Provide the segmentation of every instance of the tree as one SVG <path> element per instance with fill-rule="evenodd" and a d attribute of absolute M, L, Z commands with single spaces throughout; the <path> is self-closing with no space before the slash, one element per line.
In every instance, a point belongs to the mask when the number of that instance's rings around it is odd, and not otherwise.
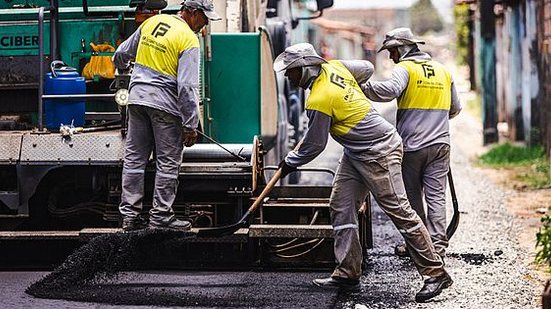
<path fill-rule="evenodd" d="M 469 25 L 469 4 L 463 3 L 465 4 L 459 4 L 454 6 L 454 17 L 457 40 L 456 42 L 458 59 L 460 64 L 468 64 L 469 52 L 468 54 L 470 30 Z"/>
<path fill-rule="evenodd" d="M 411 24 L 412 31 L 417 34 L 422 35 L 430 31 L 438 32 L 443 29 L 443 23 L 441 18 L 437 11 L 430 0 L 419 0 L 410 8 Z"/>

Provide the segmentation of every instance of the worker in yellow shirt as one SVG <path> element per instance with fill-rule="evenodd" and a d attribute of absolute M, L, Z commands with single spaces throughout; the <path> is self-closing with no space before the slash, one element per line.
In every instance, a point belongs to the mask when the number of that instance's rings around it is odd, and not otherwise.
<path fill-rule="evenodd" d="M 459 114 L 461 107 L 451 74 L 443 65 L 431 59 L 430 55 L 419 50 L 418 44 L 425 44 L 422 40 L 416 39 L 409 28 L 397 28 L 387 33 L 382 46 L 379 51 L 388 50 L 390 59 L 396 64 L 391 79 L 383 81 L 368 81 L 362 85 L 365 96 L 375 101 L 386 102 L 397 98 L 397 129 L 403 141 L 404 153 L 402 165 L 402 172 L 407 194 L 411 205 L 425 223 L 438 254 L 443 258 L 448 244 L 446 233 L 446 178 L 449 170 L 450 152 L 449 120 Z M 410 255 L 410 247 L 400 243 L 395 249 L 396 254 L 400 256 Z"/>
<path fill-rule="evenodd" d="M 140 215 L 143 205 L 145 169 L 152 151 L 155 151 L 156 167 L 153 206 L 149 213 L 149 227 L 188 231 L 192 228 L 190 222 L 176 219 L 172 207 L 176 194 L 180 166 L 182 158 L 183 146 L 189 147 L 196 143 L 199 118 L 197 112 L 199 100 L 199 82 L 200 48 L 197 33 L 211 20 L 222 19 L 215 13 L 212 0 L 185 0 L 179 12 L 175 15 L 156 15 L 146 19 L 134 33 L 118 47 L 113 57 L 115 65 L 120 69 L 128 68 L 129 62 L 135 62 L 130 83 L 128 109 L 128 129 L 122 176 L 122 192 L 119 210 L 123 218 L 123 230 L 129 231 L 145 227 L 145 222 Z"/>
<path fill-rule="evenodd" d="M 337 265 L 330 277 L 313 280 L 314 285 L 322 287 L 336 287 L 347 290 L 360 290 L 362 251 L 359 239 L 358 222 L 358 210 L 370 190 L 379 205 L 391 219 L 412 249 L 412 257 L 420 274 L 429 277 L 414 299 L 421 303 L 434 297 L 452 284 L 452 279 L 445 270 L 441 257 L 436 253 L 427 230 L 417 213 L 411 207 L 407 198 L 401 174 L 402 142 L 395 128 L 378 113 L 363 93 L 358 83 L 365 83 L 373 72 L 373 65 L 367 61 L 351 61 L 335 60 L 327 61 L 319 56 L 309 43 L 301 43 L 289 47 L 277 57 L 274 63 L 274 71 L 284 71 L 292 85 L 311 90 L 305 106 L 309 120 L 307 132 L 296 149 L 290 152 L 280 164 L 283 178 L 298 167 L 311 161 L 323 151 L 327 143 L 329 135 L 344 147 L 344 151 L 334 181 L 330 200 L 331 214 L 331 221 L 334 231 L 334 252 Z"/>

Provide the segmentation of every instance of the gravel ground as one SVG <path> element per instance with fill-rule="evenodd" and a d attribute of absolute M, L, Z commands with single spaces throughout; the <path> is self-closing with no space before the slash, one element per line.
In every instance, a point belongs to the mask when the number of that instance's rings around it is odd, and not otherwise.
<path fill-rule="evenodd" d="M 514 218 L 507 210 L 505 206 L 506 199 L 510 192 L 496 186 L 485 177 L 482 171 L 471 164 L 472 157 L 479 152 L 482 139 L 480 122 L 468 114 L 464 113 L 452 121 L 452 158 L 451 162 L 461 215 L 459 227 L 450 242 L 446 258 L 446 268 L 454 280 L 454 284 L 431 302 L 424 304 L 415 304 L 414 295 L 422 286 L 421 278 L 408 258 L 399 258 L 393 255 L 393 246 L 401 241 L 401 237 L 386 216 L 377 206 L 373 208 L 374 226 L 374 247 L 370 252 L 367 268 L 361 280 L 363 290 L 357 294 L 340 294 L 335 308 L 541 308 L 540 296 L 543 289 L 543 278 L 530 267 L 534 256 L 525 250 L 527 244 L 521 245 L 518 241 L 517 236 L 522 226 L 516 225 Z M 451 198 L 448 192 L 448 209 L 451 217 Z"/>

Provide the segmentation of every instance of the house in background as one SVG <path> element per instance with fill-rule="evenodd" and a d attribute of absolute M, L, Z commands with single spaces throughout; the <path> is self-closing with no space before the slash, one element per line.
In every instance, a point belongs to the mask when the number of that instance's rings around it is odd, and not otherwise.
<path fill-rule="evenodd" d="M 409 9 L 413 1 L 371 0 L 373 1 L 335 1 L 335 5 L 330 9 L 324 12 L 324 19 L 333 21 L 344 22 L 369 32 L 363 36 L 368 40 L 363 44 L 366 51 L 363 59 L 370 60 L 374 64 L 376 68 L 380 68 L 385 65 L 385 61 L 388 57 L 385 53 L 375 54 L 381 43 L 385 33 L 394 28 L 399 27 L 411 27 Z"/>
<path fill-rule="evenodd" d="M 530 145 L 543 145 L 549 154 L 551 150 L 551 50 L 551 0 L 508 0 L 504 1 L 484 0 L 456 0 L 456 5 L 468 7 L 469 22 L 470 68 L 474 73 L 470 81 L 481 95 L 483 108 L 484 144 L 493 143 L 499 141 L 498 123 L 505 125 L 507 138 L 512 141 L 524 142 Z"/>

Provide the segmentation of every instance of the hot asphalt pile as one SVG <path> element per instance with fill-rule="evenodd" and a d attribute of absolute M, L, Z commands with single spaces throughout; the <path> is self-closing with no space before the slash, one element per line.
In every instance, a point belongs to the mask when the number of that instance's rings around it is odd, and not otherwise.
<path fill-rule="evenodd" d="M 185 238 L 195 237 L 194 234 L 158 229 L 146 229 L 134 232 L 109 234 L 97 237 L 71 254 L 61 265 L 52 272 L 26 289 L 26 293 L 41 298 L 63 299 L 84 301 L 103 302 L 126 304 L 148 304 L 152 302 L 148 293 L 133 292 L 131 288 L 111 283 L 121 272 L 144 269 L 150 269 L 162 265 L 166 259 L 172 256 L 182 248 Z M 168 295 L 163 299 L 162 295 L 156 295 L 155 304 L 181 304 L 186 302 L 185 295 Z M 195 294 L 192 304 L 197 305 L 202 299 Z M 212 304 L 213 298 L 205 299 L 205 305 Z"/>

